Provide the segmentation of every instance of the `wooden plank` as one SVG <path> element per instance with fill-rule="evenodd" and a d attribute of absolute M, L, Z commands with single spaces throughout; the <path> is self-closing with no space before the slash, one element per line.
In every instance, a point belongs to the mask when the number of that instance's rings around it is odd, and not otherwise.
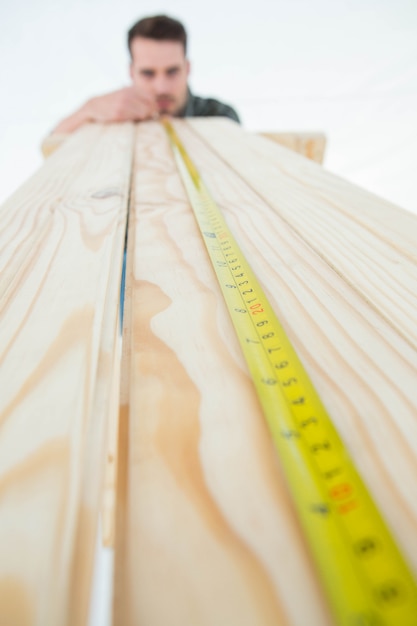
<path fill-rule="evenodd" d="M 41 148 L 42 153 L 45 159 L 52 154 L 59 148 L 63 145 L 66 140 L 71 136 L 67 133 L 51 133 L 42 141 Z"/>
<path fill-rule="evenodd" d="M 417 327 L 415 321 L 415 312 L 417 305 L 417 222 L 415 216 L 362 190 L 330 174 L 311 161 L 305 160 L 260 137 L 243 133 L 237 125 L 223 119 L 207 120 L 190 120 L 190 124 L 221 156 L 224 162 L 229 163 L 257 192 L 297 233 L 310 246 L 367 300 L 413 346 L 417 347 Z"/>
<path fill-rule="evenodd" d="M 260 132 L 258 134 L 271 140 L 312 160 L 322 164 L 323 162 L 326 143 L 326 138 L 324 134 L 315 132 Z M 41 146 L 42 154 L 46 158 L 56 151 L 69 137 L 69 134 L 64 134 L 52 133 L 44 139 Z"/>
<path fill-rule="evenodd" d="M 260 132 L 258 134 L 275 142 L 282 146 L 298 153 L 320 164 L 323 163 L 326 141 L 325 135 L 321 133 L 305 132 Z"/>
<path fill-rule="evenodd" d="M 415 418 L 417 407 L 417 389 L 415 384 L 417 369 L 417 351 L 395 330 L 394 325 L 369 304 L 370 298 L 362 296 L 350 282 L 333 269 L 337 261 L 326 262 L 288 223 L 273 207 L 262 200 L 258 191 L 245 184 L 241 178 L 229 167 L 205 145 L 194 131 L 200 126 L 193 122 L 186 125 L 177 121 L 176 125 L 188 151 L 196 156 L 195 161 L 219 205 L 223 208 L 231 227 L 256 273 L 261 280 L 279 318 L 284 324 L 327 408 L 373 494 L 413 567 L 417 572 L 417 550 L 409 548 L 417 526 L 417 505 L 410 495 L 413 481 L 417 476 L 417 429 Z M 404 284 L 409 280 L 410 272 L 404 271 L 402 277 Z M 210 141 L 211 134 L 204 129 L 205 139 Z M 245 141 L 241 137 L 240 149 L 243 153 Z M 387 272 L 391 262 L 388 257 L 385 261 Z M 374 287 L 369 276 L 369 291 Z M 351 194 L 361 193 L 353 187 Z M 292 186 L 292 173 L 288 182 Z M 213 137 L 217 137 L 213 126 Z"/>
<path fill-rule="evenodd" d="M 143 623 L 156 626 L 236 624 L 324 625 L 332 623 L 285 487 L 271 442 L 216 282 L 182 188 L 162 129 L 156 124 L 140 124 L 137 146 L 134 215 L 131 226 L 132 244 L 131 319 L 127 361 L 128 395 L 125 399 L 124 474 L 117 539 L 115 626 Z M 226 166 L 233 148 L 225 149 L 223 143 L 236 142 L 233 153 L 251 154 L 251 168 L 263 163 L 263 140 L 255 157 L 248 137 L 233 125 L 233 133 L 219 120 L 187 120 L 174 123 L 265 289 L 273 307 L 283 323 L 345 443 L 412 568 L 417 572 L 417 551 L 414 540 L 417 524 L 417 503 L 411 496 L 417 476 L 417 431 L 416 350 L 387 316 L 397 317 L 394 304 L 382 314 L 370 303 L 373 286 L 371 273 L 361 292 L 334 267 L 336 259 L 324 257 L 293 227 L 276 197 L 266 203 L 245 168 L 245 180 L 235 170 L 243 167 L 243 157 Z M 301 191 L 305 159 L 289 159 L 288 172 L 281 172 L 280 189 L 285 197 L 292 191 L 297 174 L 299 206 L 292 209 L 308 211 Z M 364 230 L 386 245 L 390 240 L 384 221 L 371 220 L 378 200 L 373 199 Z M 340 183 L 350 193 L 337 206 L 342 224 L 352 197 L 369 197 L 346 183 Z M 411 258 L 405 255 L 409 263 L 399 275 L 405 285 L 413 276 Z M 316 207 L 327 202 L 313 188 L 311 203 Z M 369 242 L 356 227 L 355 232 L 365 253 Z M 324 173 L 331 193 L 340 181 Z M 396 210 L 381 203 L 385 218 Z M 330 233 L 342 226 L 335 222 L 326 223 Z M 390 269 L 391 260 L 379 258 L 382 268 Z M 393 237 L 400 241 L 400 228 Z"/>
<path fill-rule="evenodd" d="M 133 140 L 133 125 L 84 127 L 13 197 L 0 213 L 3 229 L 1 262 L 10 281 L 2 283 L 0 321 L 1 389 L 0 426 L 0 623 L 43 626 L 84 625 L 88 615 L 90 583 L 106 450 L 108 409 L 111 399 L 114 352 L 117 347 L 119 291 Z"/>
<path fill-rule="evenodd" d="M 312 200 L 319 199 L 323 205 L 327 203 L 334 212 L 352 216 L 358 224 L 376 233 L 379 238 L 390 243 L 415 261 L 417 257 L 417 244 L 415 234 L 415 215 L 335 175 L 309 160 L 301 160 L 297 154 L 283 150 L 277 145 L 251 133 L 244 133 L 244 145 L 242 146 L 242 130 L 235 123 L 223 118 L 201 119 L 195 120 L 190 119 L 186 121 L 202 137 L 209 141 L 212 149 L 221 154 L 223 161 L 233 161 L 232 167 L 246 176 L 244 161 L 251 163 L 256 159 L 258 166 L 251 176 L 251 185 L 259 187 L 263 194 L 281 193 L 280 182 L 284 180 L 288 189 L 302 191 Z M 240 148 L 244 151 L 239 159 Z M 222 142 L 222 136 L 228 139 Z M 271 166 L 266 165 L 269 159 Z M 261 180 L 261 185 L 255 182 Z"/>
<path fill-rule="evenodd" d="M 73 182 L 81 173 L 100 137 L 101 131 L 99 126 L 90 125 L 84 128 L 82 135 L 76 133 L 67 144 L 65 152 L 54 156 L 33 176 L 16 191 L 0 208 L 0 300 L 16 284 L 32 264 L 32 256 L 38 254 L 37 246 L 41 243 L 52 223 L 52 217 Z"/>
<path fill-rule="evenodd" d="M 304 542 L 244 362 L 161 126 L 155 122 L 138 125 L 129 243 L 119 432 L 115 600 L 115 626 L 239 625 L 325 626 L 332 623 Z M 109 127 L 91 126 L 74 135 L 0 211 L 0 533 L 0 624 L 85 625 L 94 546 L 108 436 L 114 448 L 118 360 L 118 296 L 133 134 L 132 125 Z M 415 296 L 417 250 L 416 218 L 325 172 L 322 168 L 263 139 L 251 136 L 227 120 L 187 120 L 174 123 L 265 289 L 364 478 L 415 572 L 417 568 L 416 532 L 417 504 L 412 495 L 417 475 L 417 372 Z M 112 509 L 113 469 L 108 482 L 105 520 Z"/>
<path fill-rule="evenodd" d="M 307 554 L 299 538 L 297 524 L 275 459 L 275 455 L 230 322 L 177 173 L 163 130 L 158 124 L 140 124 L 136 151 L 136 199 L 129 231 L 134 238 L 129 375 L 129 431 L 124 523 L 118 526 L 118 554 L 116 562 L 116 625 L 149 624 L 153 626 L 185 624 L 318 624 L 330 624 Z M 305 603 L 295 602 L 292 591 L 301 586 Z"/>

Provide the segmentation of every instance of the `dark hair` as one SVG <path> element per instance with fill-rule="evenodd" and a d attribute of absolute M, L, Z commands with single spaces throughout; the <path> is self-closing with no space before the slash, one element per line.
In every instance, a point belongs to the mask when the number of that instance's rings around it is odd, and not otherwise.
<path fill-rule="evenodd" d="M 134 38 L 139 37 L 147 38 L 162 41 L 177 41 L 183 44 L 184 50 L 184 54 L 186 54 L 187 44 L 187 35 L 184 27 L 179 21 L 164 15 L 156 15 L 158 16 L 147 17 L 140 20 L 133 25 L 128 32 L 127 44 L 131 54 L 131 43 Z"/>

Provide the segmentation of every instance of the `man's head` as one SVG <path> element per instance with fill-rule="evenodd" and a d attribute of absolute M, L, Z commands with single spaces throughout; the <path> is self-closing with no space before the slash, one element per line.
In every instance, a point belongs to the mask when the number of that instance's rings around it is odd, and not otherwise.
<path fill-rule="evenodd" d="M 187 82 L 190 66 L 186 56 L 187 37 L 185 29 L 181 23 L 164 15 L 161 15 L 142 19 L 132 26 L 128 33 L 128 45 L 131 56 L 130 74 L 134 85 L 144 94 L 155 100 L 160 113 L 176 115 L 184 108 L 187 97 Z"/>

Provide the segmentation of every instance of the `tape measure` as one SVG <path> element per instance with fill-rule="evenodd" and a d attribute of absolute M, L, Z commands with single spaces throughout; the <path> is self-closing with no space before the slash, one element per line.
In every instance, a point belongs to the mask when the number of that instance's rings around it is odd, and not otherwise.
<path fill-rule="evenodd" d="M 291 492 L 298 514 L 337 624 L 341 626 L 417 626 L 417 588 L 414 579 L 358 473 L 287 336 L 271 307 L 260 285 L 170 122 L 164 119 L 164 125 L 168 134 L 179 170 L 245 357 Z"/>

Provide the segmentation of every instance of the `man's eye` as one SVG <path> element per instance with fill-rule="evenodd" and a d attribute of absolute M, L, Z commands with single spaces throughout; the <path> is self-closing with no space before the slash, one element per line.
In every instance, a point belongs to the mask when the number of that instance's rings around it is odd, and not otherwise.
<path fill-rule="evenodd" d="M 178 74 L 179 70 L 178 68 L 172 68 L 168 70 L 167 73 L 169 76 L 173 76 L 177 74 Z"/>
<path fill-rule="evenodd" d="M 154 74 L 152 71 L 142 70 L 139 74 L 147 78 L 152 78 Z"/>

